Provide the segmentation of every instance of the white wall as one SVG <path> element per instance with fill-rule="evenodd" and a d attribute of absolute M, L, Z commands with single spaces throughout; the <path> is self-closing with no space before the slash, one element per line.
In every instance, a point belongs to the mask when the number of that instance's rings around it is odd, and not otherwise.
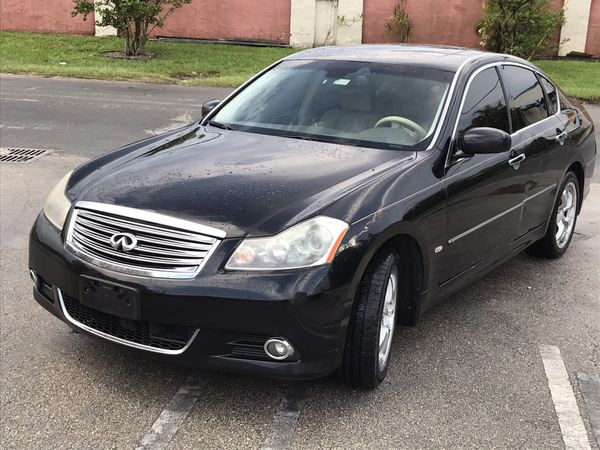
<path fill-rule="evenodd" d="M 590 15 L 591 4 L 592 0 L 565 0 L 564 8 L 565 16 L 565 22 L 561 29 L 561 35 L 560 37 L 561 43 L 566 40 L 561 46 L 559 50 L 559 55 L 564 56 L 573 51 L 578 52 L 585 52 L 587 34 Z"/>
<path fill-rule="evenodd" d="M 338 17 L 336 39 L 336 45 L 350 45 L 362 43 L 363 15 L 363 0 L 339 0 L 338 9 Z"/>
<path fill-rule="evenodd" d="M 312 47 L 314 44 L 315 22 L 315 15 L 316 9 L 315 0 L 291 0 L 290 34 L 290 45 L 294 47 Z"/>
<path fill-rule="evenodd" d="M 362 28 L 363 0 L 291 0 L 290 35 L 290 44 L 294 47 L 310 47 L 326 45 L 345 45 L 360 44 L 362 40 Z"/>
<path fill-rule="evenodd" d="M 107 27 L 103 27 L 96 25 L 95 26 L 95 35 L 98 36 L 117 36 L 117 32 L 116 28 L 108 26 Z M 95 22 L 101 20 L 101 18 L 97 11 L 96 13 L 95 11 L 95 19 L 94 17 Z"/>

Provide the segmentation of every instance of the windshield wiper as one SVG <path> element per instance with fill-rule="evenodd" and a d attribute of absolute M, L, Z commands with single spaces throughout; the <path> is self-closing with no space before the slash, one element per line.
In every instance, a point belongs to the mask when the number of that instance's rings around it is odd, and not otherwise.
<path fill-rule="evenodd" d="M 316 136 L 298 135 L 287 135 L 285 134 L 281 136 L 283 137 L 302 140 L 320 142 L 338 144 L 356 146 L 356 143 L 349 139 L 342 138 L 336 137 L 326 137 L 324 136 L 320 137 Z"/>
<path fill-rule="evenodd" d="M 215 127 L 226 130 L 234 130 L 236 129 L 227 124 L 222 123 L 210 120 L 206 123 L 208 124 Z"/>

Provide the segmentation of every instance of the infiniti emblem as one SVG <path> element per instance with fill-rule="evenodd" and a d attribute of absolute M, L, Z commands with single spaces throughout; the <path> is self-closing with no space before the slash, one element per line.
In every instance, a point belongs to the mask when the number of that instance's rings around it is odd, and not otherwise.
<path fill-rule="evenodd" d="M 130 233 L 117 233 L 112 235 L 110 239 L 110 243 L 112 247 L 116 250 L 120 250 L 126 252 L 128 252 L 132 250 L 136 247 L 138 242 L 136 237 Z"/>

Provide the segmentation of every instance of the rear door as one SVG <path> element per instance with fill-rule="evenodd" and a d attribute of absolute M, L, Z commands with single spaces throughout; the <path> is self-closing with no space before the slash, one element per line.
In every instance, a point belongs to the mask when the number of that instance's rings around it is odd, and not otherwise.
<path fill-rule="evenodd" d="M 583 131 L 583 117 L 578 107 L 569 99 L 551 82 L 542 76 L 539 76 L 542 85 L 545 89 L 549 102 L 556 113 L 558 120 L 556 142 L 549 156 L 547 172 L 553 178 L 555 182 L 560 182 L 568 165 L 572 162 L 573 155 L 579 152 L 580 139 L 586 134 Z"/>
<path fill-rule="evenodd" d="M 548 218 L 554 201 L 557 186 L 555 175 L 548 171 L 549 161 L 555 149 L 564 144 L 564 125 L 556 114 L 556 108 L 547 97 L 534 71 L 522 66 L 504 64 L 501 70 L 502 79 L 508 98 L 511 116 L 513 151 L 522 157 L 517 175 L 524 194 L 520 237 L 543 226 Z"/>
<path fill-rule="evenodd" d="M 448 158 L 446 175 L 447 205 L 447 243 L 444 251 L 445 261 L 441 282 L 449 280 L 489 258 L 495 258 L 504 253 L 520 233 L 521 207 L 524 193 L 519 161 L 512 162 L 518 155 L 513 151 L 497 154 L 464 155 L 459 147 L 460 136 L 472 127 L 493 127 L 510 133 L 510 121 L 506 97 L 495 65 L 475 73 L 468 84 L 464 95 L 451 150 Z"/>

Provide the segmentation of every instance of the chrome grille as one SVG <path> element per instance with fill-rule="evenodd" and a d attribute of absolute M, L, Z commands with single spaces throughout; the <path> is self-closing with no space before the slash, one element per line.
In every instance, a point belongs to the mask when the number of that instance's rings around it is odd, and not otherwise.
<path fill-rule="evenodd" d="M 162 278 L 192 278 L 197 275 L 219 243 L 226 236 L 223 231 L 195 223 L 143 210 L 92 202 L 78 202 L 75 206 L 69 225 L 66 240 L 67 248 L 85 260 L 105 268 L 125 273 Z M 111 237 L 121 233 L 127 233 L 135 237 L 137 244 L 131 251 L 125 251 L 121 248 L 114 248 L 111 244 Z"/>

